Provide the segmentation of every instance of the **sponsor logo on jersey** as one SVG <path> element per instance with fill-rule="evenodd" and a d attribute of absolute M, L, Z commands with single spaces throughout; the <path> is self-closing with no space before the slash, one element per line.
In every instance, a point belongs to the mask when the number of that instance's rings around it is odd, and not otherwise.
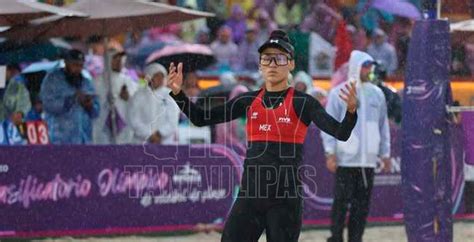
<path fill-rule="evenodd" d="M 279 117 L 278 119 L 278 123 L 283 123 L 290 124 L 291 122 L 291 118 L 289 117 Z"/>
<path fill-rule="evenodd" d="M 257 119 L 258 117 L 258 112 L 253 112 L 251 116 L 251 119 Z"/>

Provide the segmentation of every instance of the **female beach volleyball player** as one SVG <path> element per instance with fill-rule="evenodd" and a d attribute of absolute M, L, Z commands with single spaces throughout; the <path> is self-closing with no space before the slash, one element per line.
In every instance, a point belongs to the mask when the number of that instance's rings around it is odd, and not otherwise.
<path fill-rule="evenodd" d="M 250 242 L 257 241 L 265 229 L 268 242 L 282 241 L 287 242 L 298 241 L 302 223 L 302 196 L 301 181 L 298 171 L 303 157 L 303 145 L 308 127 L 312 121 L 323 131 L 343 141 L 348 140 L 357 120 L 356 108 L 357 102 L 355 83 L 342 88 L 340 95 L 347 105 L 347 111 L 342 122 L 336 120 L 327 113 L 316 99 L 289 86 L 288 79 L 289 73 L 295 68 L 294 57 L 294 49 L 286 33 L 280 30 L 272 31 L 269 39 L 259 48 L 260 58 L 259 67 L 265 82 L 264 87 L 257 91 L 246 92 L 228 101 L 224 104 L 205 111 L 192 103 L 181 90 L 183 81 L 182 62 L 176 66 L 173 62 L 169 68 L 169 81 L 170 93 L 180 108 L 197 127 L 227 122 L 245 115 L 246 119 L 248 146 L 239 194 L 226 221 L 221 241 Z"/>

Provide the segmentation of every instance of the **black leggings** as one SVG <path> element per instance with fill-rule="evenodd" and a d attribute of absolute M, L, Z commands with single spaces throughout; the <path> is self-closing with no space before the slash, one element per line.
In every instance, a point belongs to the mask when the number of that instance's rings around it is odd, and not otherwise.
<path fill-rule="evenodd" d="M 257 242 L 264 230 L 266 231 L 267 242 L 289 242 L 298 241 L 302 223 L 302 211 L 303 209 L 301 197 L 287 198 L 248 198 L 239 196 L 233 206 L 225 225 L 221 241 L 224 242 Z"/>

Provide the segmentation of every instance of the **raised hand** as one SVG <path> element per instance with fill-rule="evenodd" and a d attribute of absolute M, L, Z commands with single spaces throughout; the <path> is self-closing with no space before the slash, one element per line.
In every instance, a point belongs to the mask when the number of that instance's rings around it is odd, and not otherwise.
<path fill-rule="evenodd" d="M 355 110 L 356 112 L 358 102 L 357 97 L 356 85 L 354 82 L 350 82 L 350 83 L 351 84 L 347 83 L 344 88 L 342 88 L 339 94 L 339 96 L 347 105 L 347 110 L 351 113 L 355 113 Z"/>
<path fill-rule="evenodd" d="M 177 95 L 181 90 L 181 89 L 183 82 L 183 75 L 182 70 L 183 64 L 181 63 L 180 62 L 177 66 L 177 68 L 173 62 L 172 62 L 169 67 L 168 83 L 168 87 L 172 90 L 173 94 Z"/>

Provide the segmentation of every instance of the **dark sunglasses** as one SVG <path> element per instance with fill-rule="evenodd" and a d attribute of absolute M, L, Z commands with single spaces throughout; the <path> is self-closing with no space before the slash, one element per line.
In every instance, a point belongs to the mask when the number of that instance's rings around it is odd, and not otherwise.
<path fill-rule="evenodd" d="M 292 58 L 284 54 L 276 54 L 270 55 L 266 54 L 262 54 L 260 57 L 260 64 L 264 66 L 268 66 L 272 64 L 271 63 L 273 60 L 277 66 L 284 66 L 288 65 L 289 60 Z"/>

